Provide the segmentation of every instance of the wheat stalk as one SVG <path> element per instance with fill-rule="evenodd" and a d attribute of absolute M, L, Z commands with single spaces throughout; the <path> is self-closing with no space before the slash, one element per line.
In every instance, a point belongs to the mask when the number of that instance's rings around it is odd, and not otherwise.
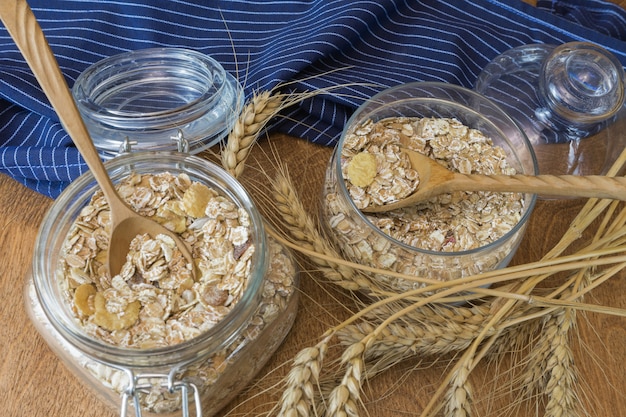
<path fill-rule="evenodd" d="M 343 353 L 342 358 L 342 364 L 346 365 L 346 370 L 340 384 L 333 389 L 329 397 L 327 414 L 330 416 L 343 417 L 358 417 L 358 404 L 360 401 L 360 397 L 363 369 L 364 371 L 364 363 L 363 354 L 365 350 L 365 343 L 359 341 L 349 346 Z"/>
<path fill-rule="evenodd" d="M 545 391 L 548 396 L 545 412 L 545 417 L 559 417 L 563 416 L 574 417 L 578 416 L 578 403 L 575 391 L 576 371 L 568 336 L 575 324 L 575 310 L 568 308 L 560 309 L 554 317 L 552 333 L 550 339 L 550 348 L 546 363 L 546 371 L 550 373 L 546 384 Z"/>
<path fill-rule="evenodd" d="M 286 379 L 285 387 L 282 395 L 280 404 L 281 406 L 278 415 L 282 417 L 307 417 L 311 415 L 311 411 L 315 409 L 315 397 L 316 388 L 319 383 L 320 373 L 325 355 L 326 355 L 330 335 L 321 340 L 317 345 L 303 349 L 296 356 L 293 362 L 292 367 Z"/>
<path fill-rule="evenodd" d="M 264 91 L 254 94 L 242 110 L 231 131 L 228 136 L 226 144 L 221 153 L 221 161 L 223 168 L 229 172 L 236 178 L 242 174 L 245 166 L 245 162 L 250 153 L 252 146 L 256 141 L 260 133 L 272 117 L 276 116 L 283 106 L 284 96 L 270 91 Z"/>

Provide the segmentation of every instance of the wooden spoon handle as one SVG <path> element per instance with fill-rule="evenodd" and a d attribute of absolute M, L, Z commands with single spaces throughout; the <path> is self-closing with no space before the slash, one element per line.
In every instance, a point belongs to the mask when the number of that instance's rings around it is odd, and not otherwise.
<path fill-rule="evenodd" d="M 588 197 L 607 198 L 621 200 L 626 200 L 626 177 L 609 177 L 596 175 L 588 176 L 564 175 L 559 176 L 549 175 L 539 175 L 535 176 L 519 175 L 508 176 L 504 175 L 496 175 L 490 176 L 457 174 L 454 179 L 454 190 L 510 192 L 527 192 L 549 196 Z"/>
<path fill-rule="evenodd" d="M 28 3 L 24 0 L 0 0 L 0 19 L 15 42 L 59 117 L 65 129 L 69 134 L 103 191 L 110 201 L 117 200 L 114 187 L 87 130 L 55 57 Z"/>

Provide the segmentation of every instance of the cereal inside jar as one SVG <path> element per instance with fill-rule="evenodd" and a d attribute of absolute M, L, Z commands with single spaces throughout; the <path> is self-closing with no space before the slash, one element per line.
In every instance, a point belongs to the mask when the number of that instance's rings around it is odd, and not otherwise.
<path fill-rule="evenodd" d="M 436 83 L 413 83 L 383 92 L 366 103 L 356 112 L 346 127 L 327 170 L 322 203 L 324 222 L 329 234 L 349 260 L 386 271 L 400 272 L 407 275 L 447 281 L 502 267 L 510 261 L 523 234 L 525 223 L 534 204 L 535 196 L 521 193 L 471 192 L 460 191 L 440 195 L 405 208 L 376 213 L 361 211 L 372 205 L 383 206 L 409 196 L 420 187 L 419 173 L 413 168 L 405 149 L 420 152 L 452 171 L 469 174 L 502 174 L 529 173 L 534 156 L 526 138 L 512 120 L 507 128 L 512 137 L 505 136 L 503 127 L 469 108 L 482 100 L 481 106 L 490 104 L 487 100 L 465 89 Z M 375 277 L 393 290 L 404 291 L 419 287 L 420 283 L 379 273 Z M 516 132 L 529 152 L 531 164 L 527 164 L 517 156 L 525 148 L 512 142 Z M 419 98 L 407 98 L 407 91 L 419 93 Z"/>
<path fill-rule="evenodd" d="M 46 219 L 36 249 L 32 280 L 28 292 L 30 314 L 41 333 L 66 362 L 115 408 L 139 404 L 143 413 L 166 415 L 201 404 L 203 415 L 213 415 L 246 386 L 282 342 L 292 325 L 297 309 L 297 268 L 290 252 L 272 238 L 265 236 L 260 215 L 239 183 L 218 167 L 199 158 L 173 153 L 137 153 L 118 157 L 108 163 L 110 174 L 120 194 L 135 211 L 157 221 L 178 234 L 191 250 L 194 264 L 190 265 L 168 236 L 137 235 L 131 243 L 125 263 L 118 275 L 110 276 L 106 265 L 110 211 L 101 192 L 86 177 L 78 180 L 56 201 Z M 52 257 L 43 257 L 38 253 L 52 253 Z M 60 248 L 51 252 L 48 247 Z"/>
<path fill-rule="evenodd" d="M 215 190 L 192 180 L 184 173 L 176 175 L 166 172 L 157 174 L 131 174 L 117 186 L 118 192 L 134 211 L 156 220 L 181 236 L 191 248 L 195 265 L 188 264 L 173 240 L 165 235 L 150 236 L 146 234 L 136 236 L 131 242 L 125 262 L 119 274 L 111 276 L 106 268 L 107 238 L 110 232 L 108 204 L 101 192 L 96 193 L 77 219 L 68 238 L 62 265 L 68 297 L 77 317 L 90 335 L 112 344 L 132 348 L 148 348 L 172 345 L 190 340 L 213 326 L 224 318 L 238 302 L 247 283 L 254 246 L 250 240 L 249 229 L 250 220 L 247 212 Z M 192 268 L 196 269 L 196 277 L 192 273 Z"/>

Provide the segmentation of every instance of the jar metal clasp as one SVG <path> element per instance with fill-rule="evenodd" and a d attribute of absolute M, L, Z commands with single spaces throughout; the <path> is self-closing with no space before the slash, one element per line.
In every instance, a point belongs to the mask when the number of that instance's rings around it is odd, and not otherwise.
<path fill-rule="evenodd" d="M 195 409 L 195 417 L 202 417 L 202 408 L 200 394 L 198 387 L 193 383 L 184 381 L 176 380 L 173 372 L 166 374 L 139 374 L 135 375 L 132 371 L 126 370 L 129 377 L 129 382 L 128 387 L 123 391 L 120 417 L 128 417 L 129 402 L 133 404 L 135 411 L 135 417 L 141 417 L 142 415 L 140 400 L 138 395 L 143 392 L 148 392 L 151 388 L 155 387 L 155 379 L 163 381 L 157 384 L 162 388 L 166 389 L 171 393 L 179 392 L 181 400 L 181 412 L 182 417 L 190 417 L 189 397 L 190 391 L 193 393 L 193 398 Z"/>
<path fill-rule="evenodd" d="M 170 138 L 177 143 L 177 148 L 178 152 L 187 153 L 188 155 L 190 147 L 189 142 L 186 138 L 185 138 L 182 130 L 178 128 L 177 135 Z"/>
<path fill-rule="evenodd" d="M 178 153 L 179 152 L 188 154 L 190 150 L 190 145 L 182 130 L 178 129 L 176 136 L 172 136 L 170 139 L 176 143 Z M 138 142 L 130 139 L 129 137 L 125 137 L 124 141 L 121 144 L 118 152 L 120 155 L 130 153 L 132 152 L 132 147 L 138 144 Z"/>

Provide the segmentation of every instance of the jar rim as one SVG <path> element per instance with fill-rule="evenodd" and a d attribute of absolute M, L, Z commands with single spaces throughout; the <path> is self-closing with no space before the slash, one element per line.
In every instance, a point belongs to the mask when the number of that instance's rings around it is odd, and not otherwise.
<path fill-rule="evenodd" d="M 191 361 L 209 352 L 216 351 L 239 333 L 257 309 L 261 301 L 265 271 L 267 264 L 266 236 L 260 214 L 243 186 L 225 171 L 213 163 L 197 157 L 174 152 L 137 152 L 121 156 L 105 163 L 108 171 L 114 180 L 119 180 L 142 163 L 161 166 L 172 163 L 182 172 L 198 172 L 210 175 L 215 181 L 212 186 L 219 187 L 220 194 L 225 194 L 250 215 L 251 235 L 255 245 L 248 282 L 240 299 L 229 313 L 211 328 L 186 341 L 169 346 L 143 349 L 116 346 L 88 335 L 69 311 L 69 304 L 58 296 L 59 287 L 57 277 L 59 255 L 58 250 L 67 237 L 67 232 L 72 222 L 71 212 L 76 209 L 80 210 L 90 199 L 97 186 L 90 172 L 85 173 L 67 187 L 45 214 L 35 245 L 32 266 L 34 287 L 45 314 L 54 328 L 67 342 L 95 360 L 122 368 L 151 368 L 175 365 Z"/>
<path fill-rule="evenodd" d="M 136 150 L 177 150 L 172 138 L 178 130 L 182 130 L 193 154 L 201 151 L 223 139 L 232 129 L 243 107 L 243 90 L 238 81 L 213 58 L 200 52 L 188 49 L 171 48 L 151 48 L 129 51 L 105 58 L 91 65 L 78 76 L 72 88 L 72 93 L 96 146 L 105 155 L 117 155 L 124 141 L 136 142 Z"/>
<path fill-rule="evenodd" d="M 375 234 L 410 252 L 422 253 L 431 256 L 438 256 L 445 258 L 470 255 L 491 250 L 508 240 L 524 226 L 532 212 L 537 198 L 536 194 L 526 194 L 525 200 L 524 211 L 520 219 L 512 229 L 499 238 L 485 245 L 467 250 L 451 252 L 436 251 L 412 246 L 393 237 L 383 231 L 373 224 L 362 211 L 358 208 L 349 194 L 342 171 L 342 163 L 340 155 L 349 129 L 359 121 L 365 120 L 369 116 L 396 104 L 404 102 L 414 102 L 418 103 L 435 102 L 454 106 L 479 116 L 485 122 L 495 126 L 494 121 L 479 113 L 467 105 L 454 101 L 453 97 L 461 97 L 469 103 L 483 103 L 488 105 L 497 113 L 502 123 L 512 126 L 519 135 L 525 149 L 528 153 L 532 167 L 532 171 L 524 174 L 538 175 L 538 163 L 531 144 L 523 130 L 512 118 L 494 102 L 486 97 L 472 90 L 457 85 L 441 82 L 411 82 L 386 89 L 376 94 L 361 105 L 348 120 L 337 144 L 334 157 L 334 162 L 340 194 L 344 197 L 352 212 L 356 214 L 361 221 L 368 225 Z M 398 92 L 403 98 L 389 102 L 387 96 L 393 97 Z M 508 138 L 503 132 L 502 137 L 508 142 Z M 424 95 L 418 97 L 416 93 Z"/>

